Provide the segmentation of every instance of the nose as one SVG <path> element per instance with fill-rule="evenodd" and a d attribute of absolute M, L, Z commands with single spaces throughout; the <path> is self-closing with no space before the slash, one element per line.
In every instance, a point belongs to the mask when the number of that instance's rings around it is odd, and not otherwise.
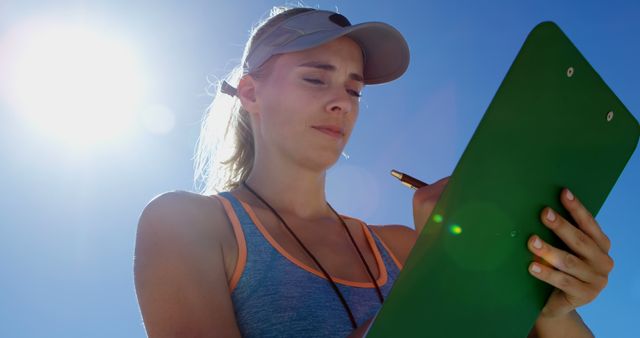
<path fill-rule="evenodd" d="M 327 112 L 336 113 L 342 113 L 344 114 L 352 112 L 355 108 L 355 104 L 352 96 L 343 88 L 339 88 L 333 92 L 333 94 L 326 107 Z"/>

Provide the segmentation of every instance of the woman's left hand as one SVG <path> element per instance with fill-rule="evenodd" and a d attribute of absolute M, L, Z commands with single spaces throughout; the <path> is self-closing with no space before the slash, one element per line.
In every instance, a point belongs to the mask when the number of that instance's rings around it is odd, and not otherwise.
<path fill-rule="evenodd" d="M 591 214 L 568 189 L 563 189 L 560 200 L 577 224 L 572 224 L 548 207 L 544 208 L 541 214 L 542 222 L 557 235 L 574 252 L 569 252 L 556 248 L 545 242 L 535 235 L 530 238 L 528 244 L 529 250 L 549 264 L 547 265 L 536 262 L 530 264 L 529 271 L 535 277 L 555 287 L 550 297 L 541 312 L 538 321 L 565 317 L 578 307 L 593 301 L 607 285 L 608 276 L 614 265 L 612 258 L 608 254 L 611 245 L 609 240 Z"/>

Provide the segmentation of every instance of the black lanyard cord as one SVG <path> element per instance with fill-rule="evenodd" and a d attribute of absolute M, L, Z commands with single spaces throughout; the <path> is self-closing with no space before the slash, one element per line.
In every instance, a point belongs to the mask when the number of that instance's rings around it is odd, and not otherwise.
<path fill-rule="evenodd" d="M 303 249 L 315 263 L 323 273 L 331 285 L 343 305 L 349 316 L 349 318 L 354 329 L 358 327 L 354 316 L 344 297 L 335 282 L 324 268 L 315 257 L 295 234 L 277 211 L 249 186 L 245 181 L 241 183 L 263 203 L 267 206 L 282 223 L 289 232 Z M 349 230 L 345 222 L 342 218 L 331 206 L 327 201 L 329 207 L 340 220 L 343 226 L 350 238 L 366 268 L 366 269 L 376 288 L 377 293 L 381 303 L 385 300 L 378 285 L 371 271 Z"/>
<path fill-rule="evenodd" d="M 371 271 L 361 252 L 348 228 L 343 218 L 335 211 L 331 205 L 327 201 L 327 204 L 329 207 L 340 220 L 344 227 L 348 235 L 364 265 L 368 273 L 376 288 L 377 294 L 381 304 L 384 302 L 384 298 L 378 284 Z M 381 271 L 378 272 L 381 273 Z"/>

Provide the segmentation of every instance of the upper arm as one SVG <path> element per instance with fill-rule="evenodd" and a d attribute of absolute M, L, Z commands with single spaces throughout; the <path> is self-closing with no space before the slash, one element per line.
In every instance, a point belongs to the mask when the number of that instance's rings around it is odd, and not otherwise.
<path fill-rule="evenodd" d="M 136 291 L 147 333 L 151 337 L 211 337 L 215 336 L 240 337 L 233 310 L 224 264 L 224 259 L 220 243 L 220 231 L 216 229 L 222 227 L 225 214 L 217 202 L 208 201 L 207 208 L 203 208 L 205 197 L 184 192 L 169 192 L 157 197 L 148 204 L 143 211 L 139 221 L 135 252 L 134 268 Z"/>
<path fill-rule="evenodd" d="M 416 241 L 418 236 L 417 232 L 413 229 L 403 225 L 385 225 L 383 226 L 376 226 L 376 232 L 398 260 L 403 266 Z"/>

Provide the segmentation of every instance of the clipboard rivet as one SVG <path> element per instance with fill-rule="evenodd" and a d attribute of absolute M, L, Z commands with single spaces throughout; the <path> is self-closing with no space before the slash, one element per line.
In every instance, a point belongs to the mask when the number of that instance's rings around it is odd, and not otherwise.
<path fill-rule="evenodd" d="M 566 73 L 568 77 L 572 77 L 574 73 L 574 68 L 572 67 L 570 67 L 568 68 Z"/>
<path fill-rule="evenodd" d="M 613 111 L 609 111 L 607 114 L 606 118 L 607 120 L 607 122 L 609 122 L 613 119 L 614 115 L 614 112 Z"/>

